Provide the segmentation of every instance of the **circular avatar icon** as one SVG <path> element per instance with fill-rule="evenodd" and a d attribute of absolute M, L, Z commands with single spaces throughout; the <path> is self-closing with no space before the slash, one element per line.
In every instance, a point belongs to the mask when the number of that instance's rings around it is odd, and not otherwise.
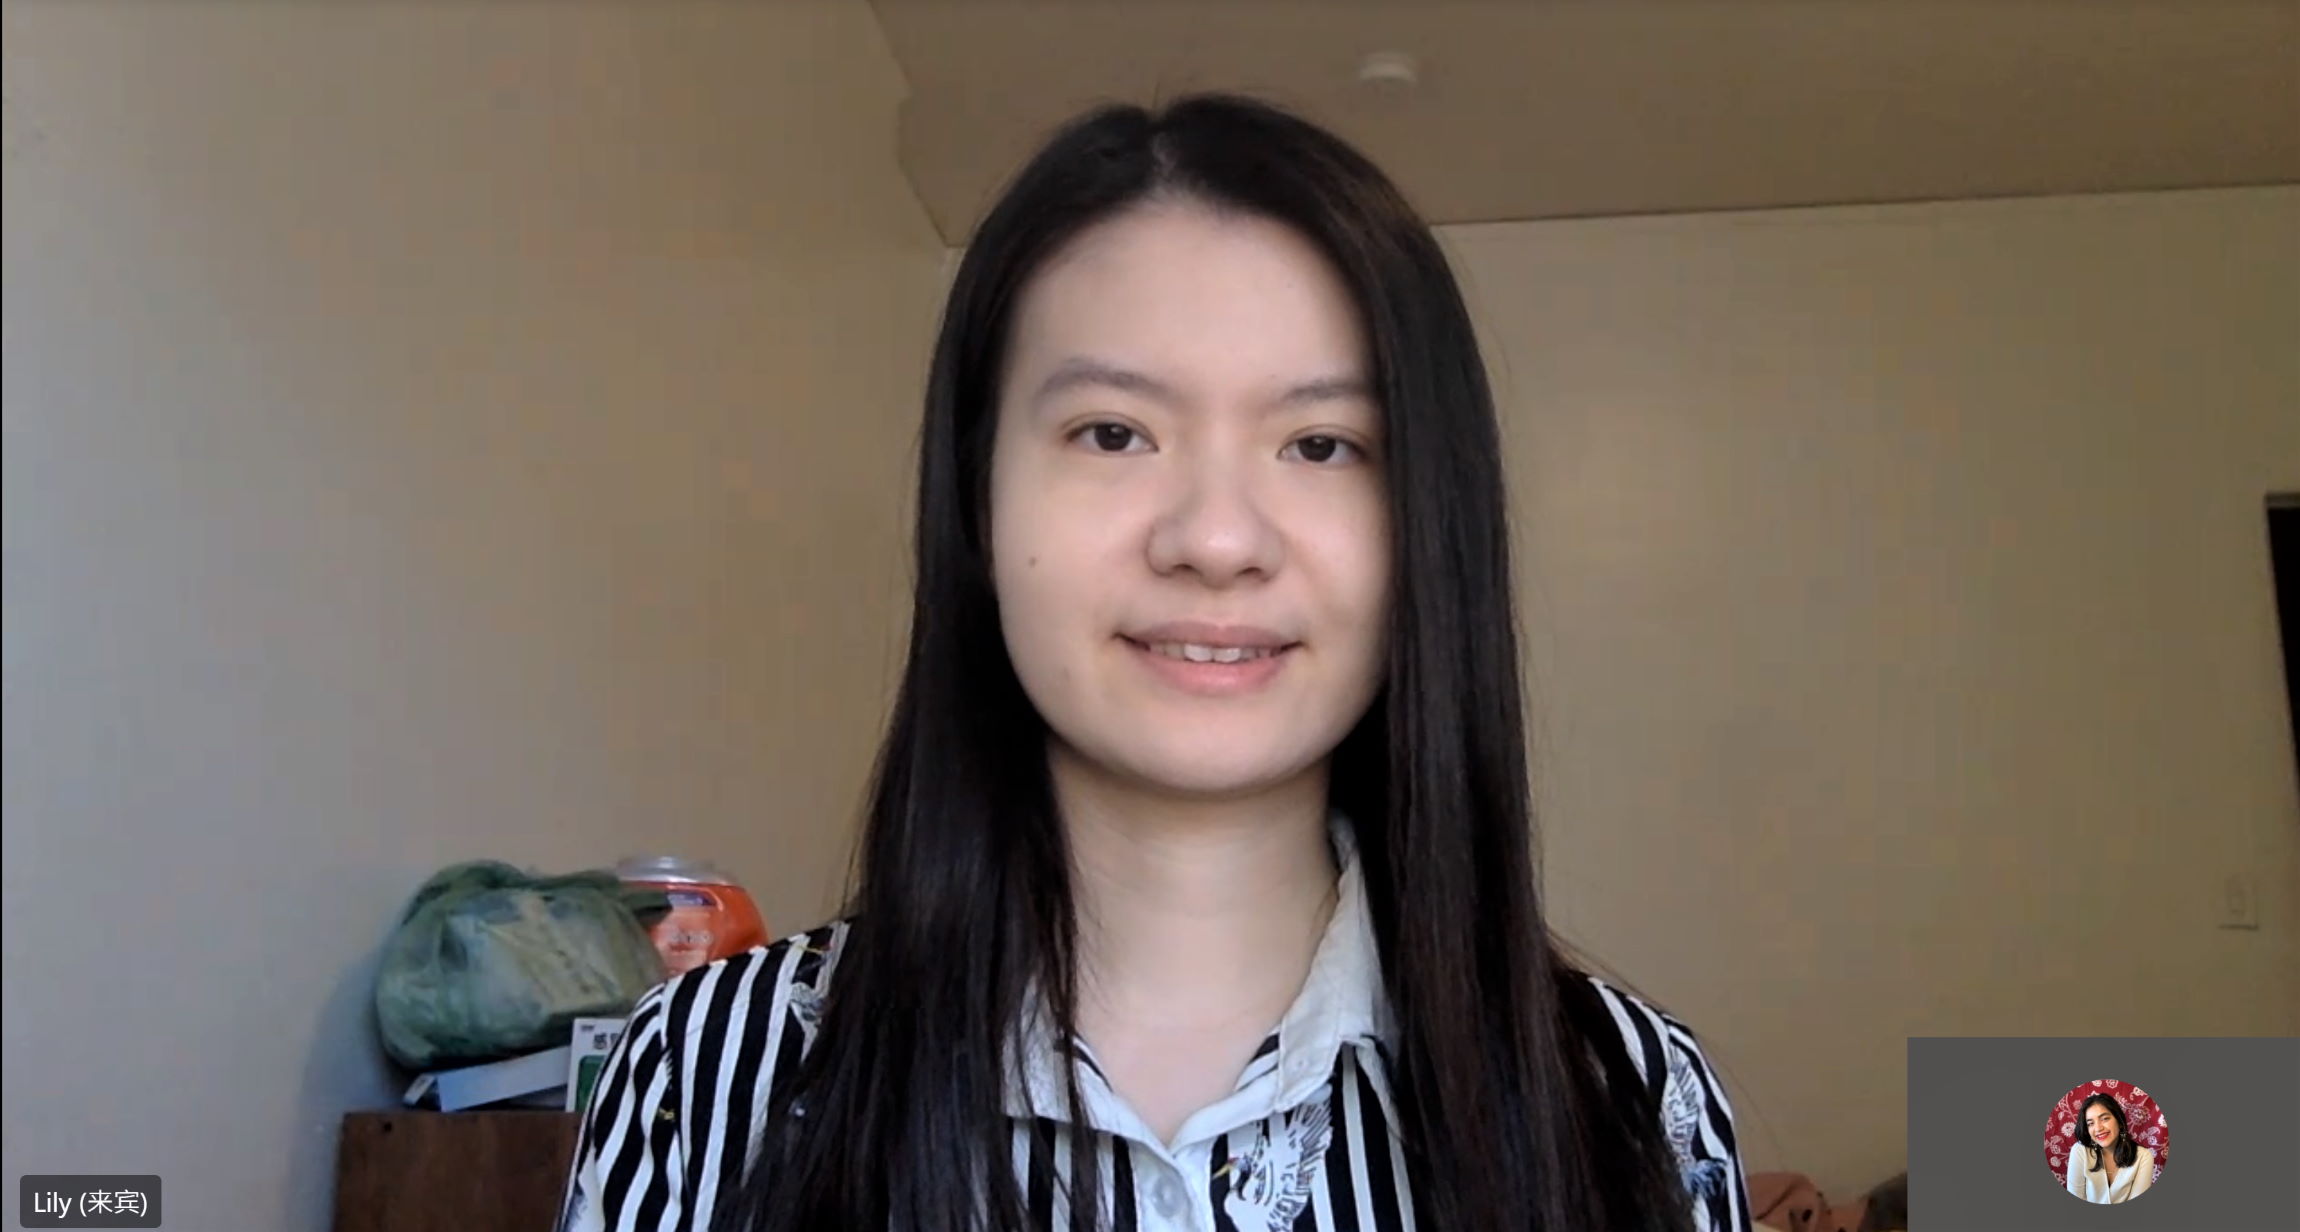
<path fill-rule="evenodd" d="M 2146 1091 L 2125 1080 L 2091 1079 L 2062 1094 L 2051 1110 L 2044 1132 L 2045 1159 L 2054 1183 L 2079 1200 L 2101 1204 L 2129 1202 L 2149 1191 L 2163 1176 L 2169 1153 L 2169 1129 L 2164 1112 Z"/>

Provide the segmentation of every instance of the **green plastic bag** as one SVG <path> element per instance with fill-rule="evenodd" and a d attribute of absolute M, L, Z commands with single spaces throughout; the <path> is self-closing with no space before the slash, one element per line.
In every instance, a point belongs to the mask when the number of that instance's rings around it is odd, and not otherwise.
<path fill-rule="evenodd" d="M 382 1042 L 391 1058 L 417 1071 L 483 1062 L 566 1044 L 572 1019 L 626 1015 L 641 995 L 667 977 L 646 927 L 669 910 L 668 898 L 658 889 L 628 886 L 607 870 L 539 878 L 503 862 L 481 861 L 452 866 L 432 875 L 413 898 L 383 953 L 374 998 Z"/>

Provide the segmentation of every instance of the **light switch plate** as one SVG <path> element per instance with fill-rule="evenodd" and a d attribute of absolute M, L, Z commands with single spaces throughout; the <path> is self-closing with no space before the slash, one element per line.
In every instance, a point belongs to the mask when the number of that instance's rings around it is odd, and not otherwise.
<path fill-rule="evenodd" d="M 2259 907 L 2253 882 L 2249 873 L 2235 872 L 2225 877 L 2221 890 L 2220 927 L 2226 929 L 2259 929 Z"/>

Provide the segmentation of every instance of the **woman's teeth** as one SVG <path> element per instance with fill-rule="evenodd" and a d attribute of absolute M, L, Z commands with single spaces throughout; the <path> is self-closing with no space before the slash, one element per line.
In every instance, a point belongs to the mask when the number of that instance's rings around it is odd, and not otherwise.
<path fill-rule="evenodd" d="M 1153 652 L 1167 657 L 1202 663 L 1234 663 L 1270 657 L 1277 652 L 1277 648 L 1222 647 L 1185 643 L 1158 643 L 1147 646 Z"/>

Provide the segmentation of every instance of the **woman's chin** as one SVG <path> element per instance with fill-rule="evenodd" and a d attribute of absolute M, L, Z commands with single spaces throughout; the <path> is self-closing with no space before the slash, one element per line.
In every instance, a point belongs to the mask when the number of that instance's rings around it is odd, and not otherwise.
<path fill-rule="evenodd" d="M 1088 771 L 1155 795 L 1215 800 L 1252 797 L 1289 786 L 1323 764 L 1316 747 L 1290 732 L 1273 733 L 1261 724 L 1203 722 L 1195 726 L 1154 732 L 1141 725 L 1130 729 L 1091 731 L 1088 739 L 1055 742 L 1058 755 Z"/>
<path fill-rule="evenodd" d="M 1263 755 L 1236 747 L 1202 746 L 1197 748 L 1164 750 L 1141 758 L 1131 767 L 1136 778 L 1161 794 L 1209 799 L 1230 799 L 1254 796 L 1276 789 L 1304 774 L 1305 768 L 1286 758 Z"/>

